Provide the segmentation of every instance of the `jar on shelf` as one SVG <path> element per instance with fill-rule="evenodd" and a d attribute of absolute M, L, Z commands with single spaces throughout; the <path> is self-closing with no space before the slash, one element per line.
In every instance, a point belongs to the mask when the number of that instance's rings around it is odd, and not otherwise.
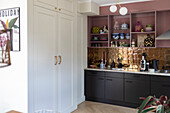
<path fill-rule="evenodd" d="M 131 42 L 133 48 L 134 46 L 135 48 L 135 39 L 132 39 L 132 44 Z"/>
<path fill-rule="evenodd" d="M 112 40 L 111 43 L 111 47 L 114 47 L 114 44 Z"/>
<path fill-rule="evenodd" d="M 126 35 L 126 39 L 130 39 L 130 33 L 127 33 Z"/>

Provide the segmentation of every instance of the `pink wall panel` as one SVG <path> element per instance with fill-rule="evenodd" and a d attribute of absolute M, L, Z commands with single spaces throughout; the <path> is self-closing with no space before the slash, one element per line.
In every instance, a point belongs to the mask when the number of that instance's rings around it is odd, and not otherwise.
<path fill-rule="evenodd" d="M 133 3 L 125 4 L 121 4 L 121 6 L 126 6 L 128 8 L 129 12 L 130 13 L 137 12 L 146 11 L 161 10 L 170 10 L 170 0 L 154 0 L 152 1 L 143 2 Z M 100 14 L 103 15 L 114 14 L 110 12 L 109 9 L 110 6 L 102 6 L 104 7 L 100 7 Z"/>
<path fill-rule="evenodd" d="M 170 46 L 170 40 L 158 40 L 160 41 L 156 41 L 157 47 L 165 47 L 169 48 Z"/>
<path fill-rule="evenodd" d="M 157 13 L 157 34 L 158 36 L 163 33 L 170 29 L 170 19 L 169 21 L 170 17 L 170 11 L 161 11 Z"/>

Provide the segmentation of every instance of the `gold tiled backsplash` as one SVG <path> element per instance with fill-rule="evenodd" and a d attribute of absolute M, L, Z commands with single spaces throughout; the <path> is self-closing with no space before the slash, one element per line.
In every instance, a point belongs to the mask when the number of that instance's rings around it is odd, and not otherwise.
<path fill-rule="evenodd" d="M 147 55 L 147 60 L 150 60 L 155 59 L 159 60 L 159 69 L 162 69 L 163 66 L 169 69 L 170 69 L 170 48 L 89 48 L 88 51 L 88 59 L 89 65 L 92 62 L 99 62 L 101 60 L 102 56 L 102 52 L 104 53 L 106 52 L 107 54 L 106 53 L 107 64 L 110 65 L 111 65 L 114 59 L 115 64 L 116 63 L 118 63 L 117 58 L 122 59 L 122 64 L 126 64 L 130 65 L 131 68 L 140 68 L 140 62 L 142 58 L 142 53 L 146 53 Z M 103 55 L 104 61 L 105 59 L 105 54 Z"/>

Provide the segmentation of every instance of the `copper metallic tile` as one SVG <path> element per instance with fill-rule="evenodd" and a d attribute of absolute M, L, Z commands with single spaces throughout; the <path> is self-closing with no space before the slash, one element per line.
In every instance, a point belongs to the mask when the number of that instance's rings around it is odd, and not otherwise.
<path fill-rule="evenodd" d="M 170 48 L 166 48 L 166 54 L 170 54 Z"/>
<path fill-rule="evenodd" d="M 170 55 L 166 55 L 166 60 L 170 60 Z"/>

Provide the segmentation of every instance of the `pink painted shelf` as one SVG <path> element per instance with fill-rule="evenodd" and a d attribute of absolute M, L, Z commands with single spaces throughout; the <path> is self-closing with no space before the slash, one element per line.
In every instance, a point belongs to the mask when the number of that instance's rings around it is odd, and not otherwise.
<path fill-rule="evenodd" d="M 152 32 L 131 32 L 131 34 L 155 34 L 155 31 L 150 31 Z"/>
<path fill-rule="evenodd" d="M 108 41 L 92 41 L 89 43 L 108 43 Z"/>
<path fill-rule="evenodd" d="M 113 29 L 111 30 L 114 31 L 129 31 L 131 29 L 115 29 L 117 30 Z"/>
<path fill-rule="evenodd" d="M 108 35 L 108 33 L 105 33 L 101 34 L 89 34 L 92 36 L 104 35 Z"/>
<path fill-rule="evenodd" d="M 90 47 L 87 48 L 109 48 L 107 47 L 95 47 L 90 46 Z"/>
<path fill-rule="evenodd" d="M 156 37 L 170 29 L 170 10 L 164 10 L 166 11 L 161 10 L 163 11 L 151 11 L 139 12 L 131 13 L 125 16 L 115 15 L 111 14 L 113 15 L 95 16 L 89 16 L 88 19 L 88 47 L 97 48 L 114 48 L 112 47 L 111 46 L 111 42 L 112 40 L 114 44 L 116 40 L 119 44 L 119 42 L 125 42 L 125 43 L 130 45 L 131 48 L 132 40 L 133 39 L 135 39 L 136 47 L 136 48 L 147 48 L 166 47 L 170 47 L 170 40 L 166 41 L 156 40 Z M 138 38 L 142 36 L 145 38 L 147 34 L 150 34 L 154 39 L 154 47 L 137 47 L 140 43 Z M 152 25 L 153 31 L 149 32 L 135 32 L 135 28 L 137 21 L 140 21 L 141 24 L 143 29 L 145 30 L 146 25 Z M 93 27 L 100 27 L 101 29 L 106 25 L 107 27 L 109 32 L 108 33 L 100 34 L 92 34 L 92 32 L 91 32 Z M 114 40 L 112 34 L 115 33 L 125 33 L 125 35 L 128 33 L 130 33 L 130 39 L 123 39 Z M 125 30 L 120 29 L 118 30 L 114 30 L 114 25 L 117 20 L 121 28 L 121 24 L 125 23 L 129 25 L 129 29 Z M 90 41 L 96 36 L 100 38 L 101 37 L 107 37 L 108 39 L 108 41 Z M 94 47 L 99 43 L 101 44 L 97 47 Z"/>

